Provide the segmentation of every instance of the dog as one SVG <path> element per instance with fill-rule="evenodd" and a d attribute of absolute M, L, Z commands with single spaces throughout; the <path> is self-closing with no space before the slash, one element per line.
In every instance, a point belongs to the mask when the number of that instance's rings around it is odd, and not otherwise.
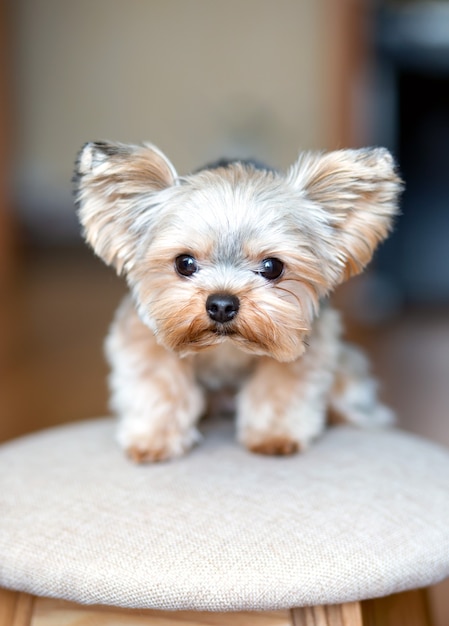
<path fill-rule="evenodd" d="M 402 184 L 391 155 L 384 147 L 301 153 L 296 162 L 284 173 L 247 161 L 223 160 L 186 176 L 179 176 L 169 159 L 154 144 L 132 145 L 108 142 L 87 142 L 78 155 L 74 177 L 77 209 L 85 238 L 96 254 L 126 279 L 131 291 L 119 308 L 105 344 L 110 367 L 111 407 L 118 417 L 117 441 L 135 462 L 163 461 L 181 456 L 201 439 L 197 426 L 206 409 L 209 398 L 225 390 L 234 396 L 238 441 L 252 452 L 271 455 L 286 455 L 305 450 L 324 430 L 330 418 L 364 427 L 376 427 L 392 424 L 393 412 L 378 401 L 376 385 L 363 352 L 343 340 L 340 316 L 326 298 L 340 283 L 362 271 L 393 226 Z"/>

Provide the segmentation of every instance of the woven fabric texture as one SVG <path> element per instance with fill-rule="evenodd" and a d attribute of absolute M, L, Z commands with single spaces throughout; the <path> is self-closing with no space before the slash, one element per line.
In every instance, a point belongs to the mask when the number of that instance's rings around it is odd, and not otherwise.
<path fill-rule="evenodd" d="M 114 443 L 113 422 L 108 418 L 59 427 L 0 446 L 0 586 L 80 602 L 139 608 L 213 610 L 259 610 L 341 602 L 374 597 L 434 583 L 449 575 L 449 451 L 400 431 L 365 432 L 343 427 L 330 430 L 307 453 L 289 458 L 271 458 L 252 455 L 234 443 L 232 423 L 210 424 L 201 445 L 184 458 L 168 463 L 138 466 L 126 459 Z"/>

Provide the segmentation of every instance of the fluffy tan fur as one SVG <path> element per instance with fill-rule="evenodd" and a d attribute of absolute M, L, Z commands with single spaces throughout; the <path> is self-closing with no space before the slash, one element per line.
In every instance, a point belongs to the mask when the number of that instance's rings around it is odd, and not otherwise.
<path fill-rule="evenodd" d="M 362 426 L 391 423 L 391 413 L 378 402 L 375 386 L 362 354 L 342 341 L 339 315 L 321 302 L 325 296 L 343 280 L 362 271 L 392 226 L 401 185 L 390 154 L 384 149 L 343 150 L 327 153 L 304 153 L 286 174 L 257 169 L 245 163 L 235 163 L 179 178 L 171 162 L 154 146 L 132 146 L 102 142 L 86 144 L 78 158 L 75 178 L 79 216 L 88 242 L 104 261 L 126 276 L 131 293 L 118 312 L 107 341 L 107 353 L 111 366 L 111 405 L 119 417 L 118 440 L 135 461 L 163 460 L 181 455 L 199 440 L 197 424 L 206 407 L 206 393 L 229 389 L 235 391 L 238 438 L 248 449 L 265 454 L 286 454 L 305 449 L 324 429 L 328 413 Z M 238 312 L 225 322 L 215 320 L 207 311 L 206 300 L 213 294 L 225 294 L 238 299 Z M 278 278 L 267 279 L 261 270 L 264 259 L 280 259 L 284 269 Z M 177 256 L 188 255 L 196 261 L 196 271 L 188 277 L 174 270 Z"/>

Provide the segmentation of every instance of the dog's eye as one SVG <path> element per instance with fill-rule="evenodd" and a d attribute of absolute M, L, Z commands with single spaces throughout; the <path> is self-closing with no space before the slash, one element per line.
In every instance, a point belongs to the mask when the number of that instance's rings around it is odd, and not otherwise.
<path fill-rule="evenodd" d="M 261 269 L 258 273 L 266 279 L 269 280 L 274 280 L 280 277 L 283 272 L 284 268 L 284 264 L 279 259 L 275 258 L 267 258 L 262 261 L 261 265 Z"/>
<path fill-rule="evenodd" d="M 198 266 L 197 262 L 193 256 L 187 255 L 179 255 L 175 260 L 175 266 L 176 270 L 180 275 L 188 277 L 192 275 L 198 271 Z"/>

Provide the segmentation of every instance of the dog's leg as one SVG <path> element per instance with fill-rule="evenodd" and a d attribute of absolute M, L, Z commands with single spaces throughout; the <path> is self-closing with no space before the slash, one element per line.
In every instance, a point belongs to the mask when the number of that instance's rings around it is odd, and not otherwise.
<path fill-rule="evenodd" d="M 330 397 L 329 408 L 330 423 L 348 423 L 365 428 L 385 427 L 394 424 L 394 413 L 378 400 L 377 389 L 377 382 L 371 375 L 369 369 L 369 361 L 361 350 L 355 346 L 343 342 L 341 348 L 339 362 L 336 376 Z"/>
<path fill-rule="evenodd" d="M 157 344 L 153 334 L 140 320 L 130 300 L 126 299 L 119 310 L 106 343 L 106 351 L 111 367 L 110 383 L 112 408 L 119 415 L 118 440 L 121 445 L 134 460 L 139 462 L 164 460 L 180 456 L 195 444 L 201 438 L 195 426 L 204 408 L 203 393 L 195 381 L 191 357 L 182 359 Z"/>
<path fill-rule="evenodd" d="M 284 363 L 263 357 L 258 361 L 254 373 L 237 398 L 237 425 L 239 441 L 252 451 L 265 454 L 288 454 L 305 449 L 324 429 L 330 392 L 335 376 L 341 342 L 339 316 L 334 310 L 326 309 L 315 323 L 309 342 L 309 347 L 302 357 L 291 363 Z"/>

